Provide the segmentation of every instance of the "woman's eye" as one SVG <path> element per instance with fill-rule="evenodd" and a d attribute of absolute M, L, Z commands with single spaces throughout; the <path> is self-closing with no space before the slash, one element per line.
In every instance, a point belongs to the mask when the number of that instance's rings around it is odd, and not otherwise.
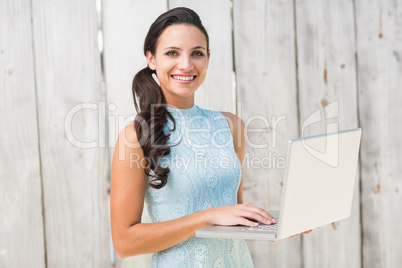
<path fill-rule="evenodd" d="M 177 56 L 178 55 L 176 51 L 169 51 L 165 54 L 168 56 Z"/>
<path fill-rule="evenodd" d="M 200 51 L 195 51 L 194 50 L 193 55 L 198 56 L 204 56 L 204 53 Z"/>

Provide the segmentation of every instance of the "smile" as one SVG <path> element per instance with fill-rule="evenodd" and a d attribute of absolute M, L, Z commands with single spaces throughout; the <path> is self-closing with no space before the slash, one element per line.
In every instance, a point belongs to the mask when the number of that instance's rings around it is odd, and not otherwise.
<path fill-rule="evenodd" d="M 172 76 L 175 80 L 186 81 L 190 81 L 194 80 L 196 76 L 192 75 L 193 76 L 186 76 L 172 75 Z"/>

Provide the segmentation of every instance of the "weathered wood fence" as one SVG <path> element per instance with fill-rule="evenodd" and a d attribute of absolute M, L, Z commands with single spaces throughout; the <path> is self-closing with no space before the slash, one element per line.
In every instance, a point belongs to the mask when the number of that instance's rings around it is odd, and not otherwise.
<path fill-rule="evenodd" d="M 270 210 L 279 207 L 283 172 L 275 163 L 285 156 L 287 140 L 299 136 L 304 121 L 309 115 L 331 103 L 336 103 L 339 114 L 337 118 L 326 120 L 308 127 L 304 134 L 323 132 L 330 123 L 337 123 L 340 130 L 360 126 L 363 131 L 359 168 L 352 212 L 349 219 L 316 230 L 311 234 L 274 243 L 248 241 L 256 267 L 399 267 L 402 262 L 402 56 L 402 1 L 380 0 L 333 1 L 275 0 L 209 0 L 205 1 L 153 0 L 101 0 L 46 1 L 42 0 L 0 0 L 0 267 L 147 267 L 150 255 L 121 260 L 114 256 L 109 233 L 108 198 L 110 159 L 118 132 L 135 117 L 130 88 L 133 75 L 146 64 L 142 51 L 143 40 L 150 24 L 160 13 L 177 6 L 188 6 L 199 13 L 210 35 L 211 59 L 207 79 L 196 95 L 196 104 L 204 108 L 237 113 L 249 128 L 265 128 L 265 132 L 249 132 L 249 144 L 269 144 L 269 150 L 247 147 L 244 168 L 244 200 Z M 250 165 L 250 158 L 266 159 L 270 166 L 256 167 Z M 103 40 L 103 49 L 98 49 L 98 39 Z M 257 114 L 261 120 L 248 120 Z"/>

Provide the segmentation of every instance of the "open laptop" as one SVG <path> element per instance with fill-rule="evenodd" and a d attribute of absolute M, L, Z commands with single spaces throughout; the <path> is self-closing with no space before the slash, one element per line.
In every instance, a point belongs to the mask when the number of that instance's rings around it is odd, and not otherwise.
<path fill-rule="evenodd" d="M 213 226 L 197 230 L 194 234 L 198 237 L 231 238 L 250 239 L 274 241 L 281 239 L 340 220 L 350 217 L 357 167 L 361 136 L 361 129 L 357 128 L 332 133 L 290 140 L 288 145 L 287 160 L 287 166 L 284 177 L 280 211 L 269 211 L 268 213 L 277 219 L 277 224 L 266 225 L 259 222 L 259 227 L 238 226 Z M 313 148 L 324 148 L 325 152 L 318 151 Z"/>

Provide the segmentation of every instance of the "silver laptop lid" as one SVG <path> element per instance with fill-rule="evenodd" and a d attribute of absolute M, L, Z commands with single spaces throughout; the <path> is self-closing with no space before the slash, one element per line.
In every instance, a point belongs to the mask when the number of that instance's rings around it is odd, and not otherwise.
<path fill-rule="evenodd" d="M 280 224 L 277 238 L 287 237 L 304 231 L 349 217 L 351 210 L 356 174 L 361 135 L 361 128 L 327 134 L 290 140 L 287 155 L 287 168 L 285 173 L 280 214 Z M 317 150 L 318 147 L 325 150 Z"/>

